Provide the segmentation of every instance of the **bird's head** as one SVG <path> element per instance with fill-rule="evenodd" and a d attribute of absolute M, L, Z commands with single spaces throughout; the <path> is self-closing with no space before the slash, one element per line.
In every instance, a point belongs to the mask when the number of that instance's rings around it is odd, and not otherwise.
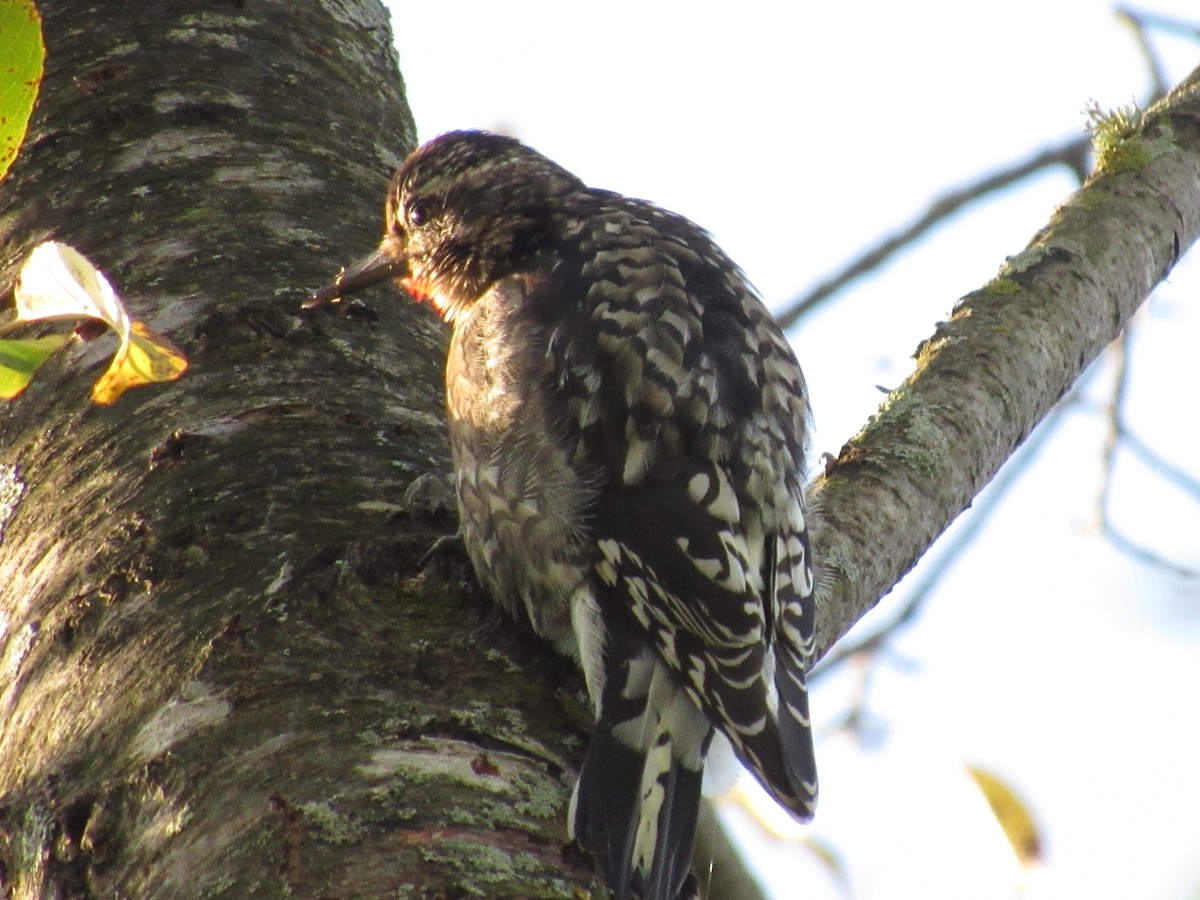
<path fill-rule="evenodd" d="M 314 294 L 304 305 L 313 306 L 331 302 L 363 288 L 390 279 L 396 280 L 418 299 L 428 301 L 451 323 L 501 278 L 527 268 L 551 244 L 563 226 L 563 197 L 584 189 L 583 182 L 553 162 L 511 137 L 476 131 L 458 131 L 444 134 L 420 147 L 408 157 L 390 184 L 385 210 L 385 233 L 381 244 L 373 253 L 344 270 L 332 285 Z"/>

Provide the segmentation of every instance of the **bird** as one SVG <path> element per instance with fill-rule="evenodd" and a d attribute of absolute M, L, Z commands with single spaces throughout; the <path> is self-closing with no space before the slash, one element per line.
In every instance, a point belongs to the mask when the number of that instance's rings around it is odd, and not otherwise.
<path fill-rule="evenodd" d="M 810 415 L 805 379 L 789 342 L 744 274 L 699 225 L 649 202 L 591 186 L 536 150 L 507 135 L 467 130 L 441 134 L 410 153 L 389 184 L 380 246 L 307 300 L 305 306 L 324 305 L 386 280 L 433 308 L 452 329 L 445 370 L 447 419 L 462 542 L 480 583 L 505 610 L 580 663 L 595 722 L 567 815 L 572 839 L 594 855 L 616 899 L 676 900 L 688 895 L 704 760 L 718 734 L 773 798 L 800 822 L 811 819 L 818 793 L 806 678 L 814 651 L 816 598 L 804 482 Z"/>

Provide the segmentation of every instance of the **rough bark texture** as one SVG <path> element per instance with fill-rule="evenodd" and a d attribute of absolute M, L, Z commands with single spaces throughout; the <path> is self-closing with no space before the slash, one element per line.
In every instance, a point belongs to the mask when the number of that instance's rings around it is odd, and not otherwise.
<path fill-rule="evenodd" d="M 385 13 L 376 2 L 129 4 L 45 1 L 47 74 L 28 142 L 0 193 L 0 235 L 6 285 L 31 246 L 48 235 L 75 245 L 107 272 L 135 315 L 178 342 L 192 362 L 182 382 L 132 392 L 110 409 L 90 405 L 87 391 L 112 349 L 111 338 L 67 350 L 16 403 L 0 407 L 0 523 L 0 893 L 16 897 L 338 896 L 552 895 L 592 885 L 590 872 L 562 854 L 570 756 L 585 738 L 572 689 L 560 691 L 555 658 L 437 579 L 417 578 L 417 562 L 437 535 L 454 528 L 433 490 L 405 492 L 421 474 L 447 472 L 442 405 L 443 328 L 429 313 L 386 294 L 342 317 L 298 315 L 306 291 L 327 281 L 348 256 L 376 242 L 387 177 L 414 141 Z"/>
<path fill-rule="evenodd" d="M 814 555 L 823 568 L 830 591 L 819 620 L 818 653 L 823 653 L 910 569 L 936 538 L 971 501 L 1101 351 L 1119 334 L 1136 310 L 1200 234 L 1200 73 L 1199 69 L 1144 117 L 1141 127 L 1108 150 L 1085 185 L 1067 200 L 1025 250 L 1008 259 L 995 279 L 960 301 L 954 312 L 917 351 L 915 372 L 885 401 L 872 421 L 846 444 L 816 489 L 822 512 Z"/>
<path fill-rule="evenodd" d="M 0 417 L 0 883 L 8 897 L 565 896 L 597 888 L 586 862 L 564 852 L 565 804 L 587 730 L 577 677 L 545 647 L 489 612 L 454 562 L 421 577 L 417 562 L 435 537 L 454 528 L 438 480 L 447 470 L 440 397 L 444 331 L 426 312 L 380 291 L 340 315 L 299 315 L 303 295 L 376 240 L 386 177 L 414 141 L 384 12 L 375 2 L 277 2 L 140 5 L 42 0 L 49 68 L 28 142 L 0 191 L 0 262 L 8 285 L 28 249 L 48 235 L 75 245 L 112 277 L 134 314 L 181 345 L 193 366 L 179 383 L 131 392 L 111 409 L 90 405 L 87 390 L 105 364 L 106 339 L 64 351 Z M 847 448 L 824 486 L 826 522 L 818 548 L 830 561 L 837 595 L 821 613 L 825 646 L 873 604 L 951 520 L 1194 239 L 1200 212 L 1196 81 L 1150 121 L 1124 171 L 1096 178 L 997 282 L 967 300 L 922 352 L 918 374 Z"/>

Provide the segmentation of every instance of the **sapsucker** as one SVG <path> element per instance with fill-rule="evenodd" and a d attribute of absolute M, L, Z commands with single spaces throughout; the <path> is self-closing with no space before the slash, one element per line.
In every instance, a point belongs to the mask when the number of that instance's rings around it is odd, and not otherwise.
<path fill-rule="evenodd" d="M 704 761 L 715 729 L 774 798 L 801 820 L 812 816 L 817 787 L 805 678 L 814 642 L 814 589 L 803 485 L 808 404 L 802 372 L 787 341 L 742 273 L 698 225 L 649 203 L 591 187 L 547 158 L 509 137 L 465 130 L 440 136 L 411 154 L 390 184 L 382 245 L 309 301 L 313 305 L 392 278 L 454 326 L 445 374 L 449 432 L 464 543 L 478 578 L 501 605 L 580 661 L 597 720 L 572 802 L 569 822 L 574 837 L 598 856 L 615 896 L 676 900 L 690 867 Z"/>

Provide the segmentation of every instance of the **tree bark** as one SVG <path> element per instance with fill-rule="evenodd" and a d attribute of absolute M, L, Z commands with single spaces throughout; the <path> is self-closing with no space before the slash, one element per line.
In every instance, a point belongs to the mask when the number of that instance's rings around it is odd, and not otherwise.
<path fill-rule="evenodd" d="M 112 346 L 107 339 L 73 347 L 0 413 L 3 542 L 0 546 L 0 882 L 12 897 L 355 896 L 568 895 L 571 886 L 593 886 L 589 868 L 563 855 L 565 803 L 586 720 L 553 655 L 441 580 L 418 578 L 418 561 L 437 536 L 453 528 L 435 481 L 417 477 L 448 470 L 442 411 L 443 328 L 427 312 L 386 295 L 343 316 L 301 317 L 300 302 L 354 253 L 377 242 L 387 178 L 414 142 L 386 14 L 376 1 L 142 6 L 43 2 L 47 76 L 29 138 L 3 188 L 0 233 L 8 285 L 29 248 L 48 235 L 75 245 L 110 276 L 135 316 L 179 343 L 192 365 L 179 383 L 129 393 L 110 409 L 90 405 L 87 392 Z"/>
<path fill-rule="evenodd" d="M 25 395 L 0 410 L 0 881 L 11 897 L 457 897 L 568 897 L 600 889 L 586 861 L 565 850 L 565 808 L 589 724 L 572 666 L 494 612 L 453 559 L 423 575 L 418 562 L 434 539 L 454 528 L 441 478 L 448 470 L 442 415 L 443 328 L 428 312 L 382 291 L 336 315 L 299 313 L 304 295 L 377 240 L 386 178 L 415 140 L 384 10 L 374 0 L 211 4 L 202 8 L 43 0 L 48 69 L 29 138 L 0 192 L 3 277 L 9 285 L 29 248 L 49 235 L 76 246 L 109 275 L 133 313 L 185 350 L 192 366 L 181 382 L 130 392 L 111 408 L 90 405 L 87 390 L 106 363 L 106 340 L 74 345 L 39 373 Z M 1200 215 L 1196 78 L 1145 126 L 1150 159 L 1135 169 L 1096 178 L 994 286 L 970 297 L 927 347 L 918 374 L 845 451 L 823 486 L 826 522 L 818 543 L 836 592 L 820 613 L 823 646 L 867 610 L 950 521 L 1193 240 Z"/>

